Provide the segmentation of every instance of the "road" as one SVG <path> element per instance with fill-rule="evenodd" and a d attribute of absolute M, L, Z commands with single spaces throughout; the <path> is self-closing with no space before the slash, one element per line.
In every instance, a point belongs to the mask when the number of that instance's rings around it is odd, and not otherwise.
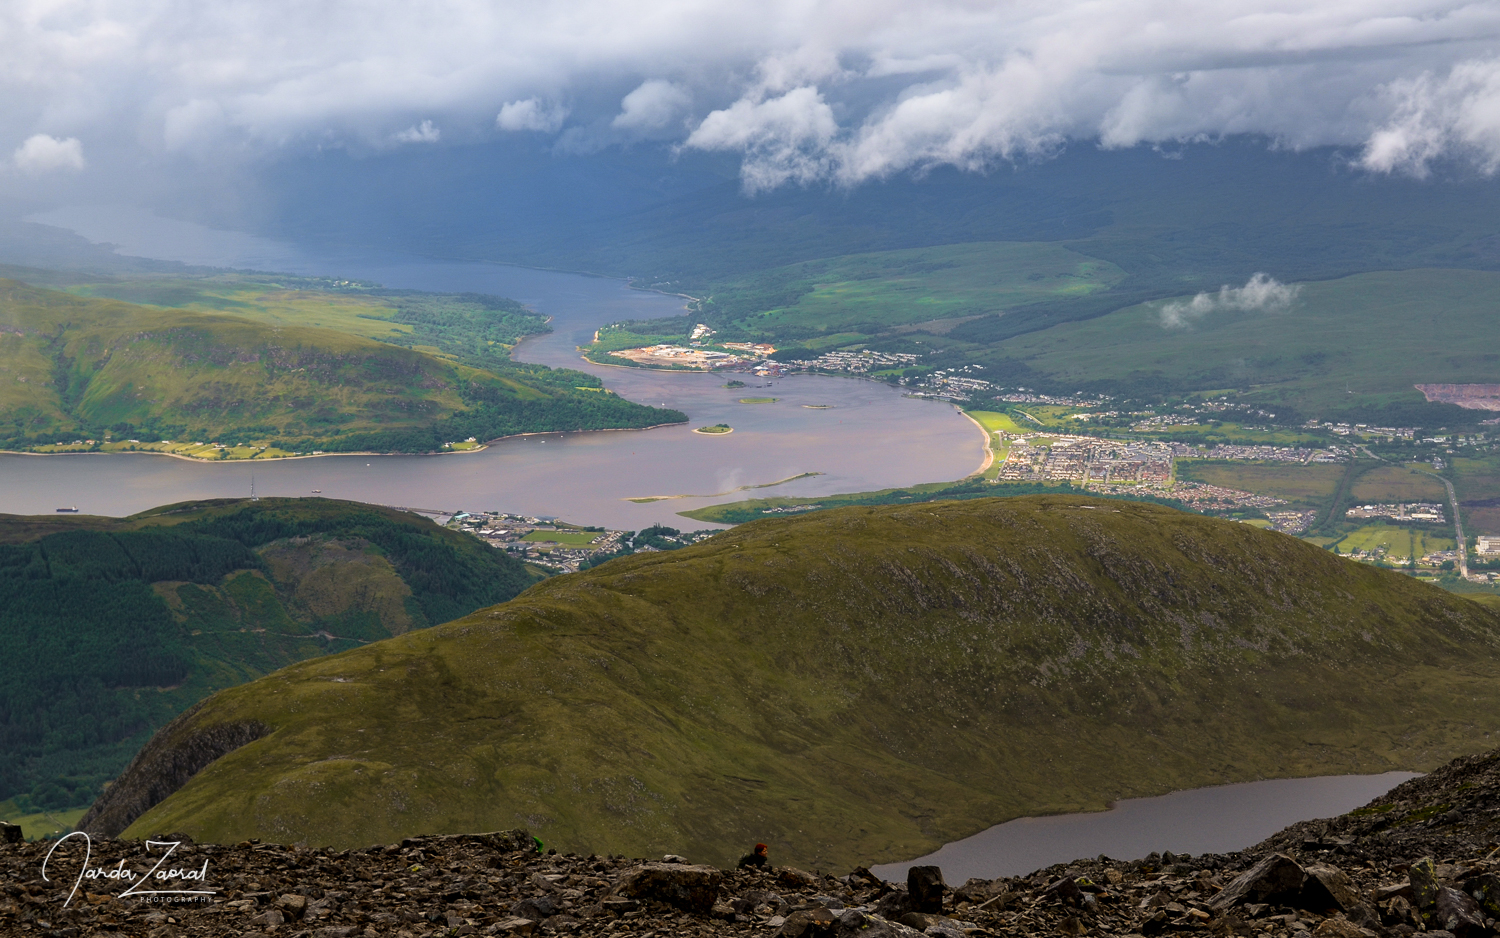
<path fill-rule="evenodd" d="M 1458 502 L 1453 484 L 1447 479 L 1437 474 L 1423 470 L 1417 470 L 1440 480 L 1446 488 L 1451 509 L 1453 515 L 1458 551 L 1458 563 L 1461 576 L 1467 581 L 1468 576 L 1466 540 L 1462 525 Z"/>

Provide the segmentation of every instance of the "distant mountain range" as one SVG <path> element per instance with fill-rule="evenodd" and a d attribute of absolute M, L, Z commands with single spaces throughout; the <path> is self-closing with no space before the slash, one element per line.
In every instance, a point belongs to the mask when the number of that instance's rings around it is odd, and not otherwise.
<path fill-rule="evenodd" d="M 910 857 L 1015 816 L 1100 808 L 1107 800 L 1256 778 L 1431 768 L 1457 754 L 1481 751 L 1500 723 L 1500 616 L 1490 607 L 1348 560 L 1281 534 L 1141 503 L 1042 495 L 903 506 L 850 507 L 746 524 L 673 554 L 637 555 L 541 583 L 510 602 L 334 657 L 308 661 L 216 695 L 160 732 L 83 819 L 85 829 L 131 837 L 178 830 L 204 841 L 262 840 L 346 846 L 394 842 L 410 834 L 502 829 L 522 823 L 560 850 L 649 856 L 674 851 L 723 865 L 754 841 L 770 843 L 781 862 L 826 868 Z"/>

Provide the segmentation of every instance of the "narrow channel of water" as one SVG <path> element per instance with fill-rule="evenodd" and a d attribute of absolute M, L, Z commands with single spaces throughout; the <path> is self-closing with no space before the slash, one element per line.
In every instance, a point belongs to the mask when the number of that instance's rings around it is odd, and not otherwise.
<path fill-rule="evenodd" d="M 1125 861 L 1168 850 L 1180 854 L 1225 853 L 1249 847 L 1291 824 L 1309 819 L 1338 816 L 1361 806 L 1420 773 L 1392 772 L 1376 775 L 1353 775 L 1259 781 L 1182 791 L 1158 797 L 1122 800 L 1109 811 L 1012 820 L 951 844 L 916 860 L 873 867 L 872 872 L 890 881 L 904 881 L 909 866 L 928 864 L 941 866 L 946 882 L 956 887 L 972 877 L 989 879 L 1027 874 L 1057 863 L 1103 855 Z"/>

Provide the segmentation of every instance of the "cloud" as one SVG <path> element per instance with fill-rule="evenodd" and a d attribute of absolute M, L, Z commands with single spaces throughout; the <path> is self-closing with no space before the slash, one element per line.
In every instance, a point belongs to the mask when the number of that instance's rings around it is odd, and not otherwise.
<path fill-rule="evenodd" d="M 598 140 L 669 139 L 680 145 L 742 154 L 746 188 L 825 180 L 844 185 L 944 164 L 973 169 L 1047 154 L 1072 142 L 1121 148 L 1251 133 L 1289 148 L 1337 144 L 1359 149 L 1368 171 L 1423 174 L 1439 159 L 1458 158 L 1490 173 L 1500 168 L 1500 0 L 1220 0 L 925 0 L 764 0 L 757 4 L 691 0 L 439 0 L 417 5 L 394 0 L 50 0 L 0 5 L 0 126 L 19 139 L 42 125 L 88 140 L 94 163 L 136 167 L 163 152 L 215 166 L 225 155 L 270 163 L 300 152 L 426 141 L 409 115 L 426 114 L 445 142 L 473 142 L 507 131 L 558 133 L 566 126 L 596 128 Z"/>
<path fill-rule="evenodd" d="M 807 183 L 830 174 L 832 159 L 826 152 L 839 135 L 839 127 L 831 108 L 815 88 L 801 87 L 763 101 L 740 100 L 728 108 L 710 113 L 687 139 L 686 146 L 707 150 L 736 150 L 747 154 L 742 172 L 746 190 L 752 193 L 777 187 L 788 182 Z"/>
<path fill-rule="evenodd" d="M 1390 120 L 1368 138 L 1360 161 L 1366 169 L 1383 173 L 1402 171 L 1425 178 L 1433 161 L 1446 156 L 1470 159 L 1482 172 L 1493 175 L 1500 166 L 1500 58 L 1461 61 L 1440 77 L 1431 72 L 1390 83 L 1382 90 L 1393 106 Z"/>
<path fill-rule="evenodd" d="M 441 133 L 431 120 L 423 120 L 420 125 L 413 126 L 396 134 L 394 138 L 397 142 L 406 143 L 435 143 L 439 141 Z"/>
<path fill-rule="evenodd" d="M 690 94 L 678 85 L 659 79 L 653 79 L 644 82 L 621 100 L 621 112 L 610 122 L 613 128 L 625 130 L 659 130 L 684 116 L 692 101 Z"/>
<path fill-rule="evenodd" d="M 62 170 L 81 171 L 86 165 L 80 140 L 73 137 L 62 139 L 43 134 L 37 134 L 30 137 L 14 152 L 13 159 L 16 168 L 26 173 L 37 174 Z"/>
<path fill-rule="evenodd" d="M 503 105 L 496 119 L 496 126 L 505 131 L 534 131 L 552 133 L 561 128 L 569 113 L 567 109 L 557 105 L 545 104 L 537 98 L 532 98 L 511 102 Z"/>
<path fill-rule="evenodd" d="M 1266 274 L 1257 272 L 1242 287 L 1236 288 L 1224 284 L 1216 294 L 1203 292 L 1186 301 L 1169 301 L 1160 307 L 1160 325 L 1166 329 L 1184 328 L 1214 311 L 1223 310 L 1283 312 L 1289 309 L 1300 293 L 1301 286 L 1297 284 L 1283 284 Z"/>

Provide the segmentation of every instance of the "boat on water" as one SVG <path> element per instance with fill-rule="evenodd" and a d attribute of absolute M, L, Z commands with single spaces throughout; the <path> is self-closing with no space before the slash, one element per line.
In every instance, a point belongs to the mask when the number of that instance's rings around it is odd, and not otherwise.
<path fill-rule="evenodd" d="M 75 506 L 73 507 L 62 507 L 54 509 L 56 513 L 78 513 L 79 509 Z"/>

